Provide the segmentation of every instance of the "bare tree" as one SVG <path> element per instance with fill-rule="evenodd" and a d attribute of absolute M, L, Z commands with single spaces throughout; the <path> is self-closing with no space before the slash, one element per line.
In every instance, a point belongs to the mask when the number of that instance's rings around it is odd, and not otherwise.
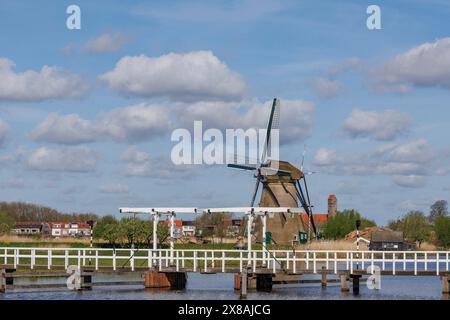
<path fill-rule="evenodd" d="M 431 205 L 430 210 L 429 218 L 430 222 L 434 222 L 435 219 L 440 216 L 447 216 L 448 214 L 448 204 L 446 200 L 438 200 L 433 204 Z"/>

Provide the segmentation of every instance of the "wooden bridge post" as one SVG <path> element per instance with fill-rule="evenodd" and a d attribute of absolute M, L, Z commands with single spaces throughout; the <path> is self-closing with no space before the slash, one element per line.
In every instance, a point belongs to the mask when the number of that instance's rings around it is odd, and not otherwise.
<path fill-rule="evenodd" d="M 341 291 L 344 292 L 348 292 L 349 290 L 349 282 L 348 277 L 350 276 L 346 273 L 342 273 L 338 276 L 340 277 Z"/>
<path fill-rule="evenodd" d="M 323 266 L 322 266 L 321 283 L 321 287 L 324 288 L 327 286 L 327 275 L 325 269 L 327 267 Z"/>
<path fill-rule="evenodd" d="M 353 293 L 355 294 L 359 294 L 360 283 L 360 279 L 362 276 L 363 275 L 355 274 L 351 274 L 350 277 L 352 280 Z"/>
<path fill-rule="evenodd" d="M 240 299 L 246 299 L 247 297 L 247 270 L 245 267 L 241 274 L 240 297 Z"/>
<path fill-rule="evenodd" d="M 147 271 L 144 276 L 145 279 L 144 284 L 146 288 L 169 288 L 175 290 L 181 290 L 185 289 L 187 280 L 186 276 L 186 272 L 167 272 L 151 271 Z"/>
<path fill-rule="evenodd" d="M 256 277 L 256 287 L 257 291 L 270 292 L 272 291 L 273 282 L 272 278 L 272 274 L 257 274 Z"/>
<path fill-rule="evenodd" d="M 92 277 L 94 269 L 91 267 L 82 267 L 81 270 L 81 283 L 80 290 L 91 290 L 92 288 Z"/>
<path fill-rule="evenodd" d="M 450 292 L 450 278 L 448 274 L 444 275 L 442 275 L 441 278 L 442 293 L 447 294 L 449 294 Z"/>
<path fill-rule="evenodd" d="M 4 269 L 0 269 L 0 293 L 5 293 L 6 291 L 6 270 Z"/>

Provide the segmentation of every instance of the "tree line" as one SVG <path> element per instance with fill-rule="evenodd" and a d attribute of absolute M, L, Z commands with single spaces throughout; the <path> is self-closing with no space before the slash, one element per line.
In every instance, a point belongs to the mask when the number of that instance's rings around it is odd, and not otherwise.
<path fill-rule="evenodd" d="M 331 218 L 327 221 L 323 227 L 321 235 L 323 239 L 328 239 L 333 240 L 342 239 L 349 233 L 356 229 L 356 222 L 358 219 L 361 223 L 360 229 L 376 226 L 376 223 L 372 220 L 367 219 L 362 217 L 360 213 L 354 209 L 347 209 L 342 211 L 338 211 L 333 218 Z"/>
<path fill-rule="evenodd" d="M 398 231 L 402 231 L 407 239 L 417 242 L 420 244 L 426 241 L 431 242 L 441 247 L 446 248 L 450 247 L 450 219 L 448 211 L 448 203 L 444 200 L 437 200 L 431 207 L 428 215 L 421 211 L 415 210 L 410 211 L 401 217 L 394 220 L 389 221 L 388 226 L 392 229 Z"/>
<path fill-rule="evenodd" d="M 36 222 L 46 222 L 50 221 L 69 222 L 85 222 L 91 220 L 98 221 L 98 215 L 91 213 L 63 213 L 51 208 L 44 206 L 22 202 L 0 202 L 0 234 L 8 234 L 17 222 L 27 222 L 31 221 Z"/>
<path fill-rule="evenodd" d="M 431 205 L 428 215 L 421 211 L 413 210 L 394 220 L 388 221 L 388 227 L 395 231 L 402 231 L 406 239 L 420 244 L 426 241 L 434 244 L 440 247 L 446 248 L 450 247 L 450 218 L 448 212 L 448 203 L 444 200 L 439 200 Z M 331 240 L 343 239 L 349 233 L 356 229 L 355 223 L 357 219 L 361 221 L 361 229 L 368 227 L 377 226 L 374 221 L 361 217 L 360 213 L 353 209 L 340 211 L 323 226 L 321 236 L 326 239 L 333 239 Z"/>

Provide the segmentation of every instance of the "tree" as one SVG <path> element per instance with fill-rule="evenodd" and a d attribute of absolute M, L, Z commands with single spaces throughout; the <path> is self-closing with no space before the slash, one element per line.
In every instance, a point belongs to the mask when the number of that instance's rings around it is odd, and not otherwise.
<path fill-rule="evenodd" d="M 106 226 L 110 224 L 117 224 L 117 220 L 112 216 L 110 214 L 99 219 L 95 225 L 93 229 L 93 237 L 96 239 L 104 239 L 105 231 Z"/>
<path fill-rule="evenodd" d="M 448 214 L 448 205 L 447 201 L 443 200 L 438 200 L 433 204 L 431 205 L 430 210 L 429 221 L 432 222 L 438 217 L 441 216 L 447 216 Z"/>
<path fill-rule="evenodd" d="M 104 229 L 104 233 L 102 238 L 105 240 L 107 240 L 110 245 L 114 246 L 120 241 L 121 237 L 120 230 L 118 226 L 118 224 L 107 224 Z"/>
<path fill-rule="evenodd" d="M 225 222 L 226 220 L 230 220 L 233 216 L 227 213 L 214 213 L 212 214 L 204 213 L 196 219 L 196 227 L 201 229 L 204 236 L 211 236 L 213 235 L 219 237 L 223 242 L 223 238 L 226 236 L 227 226 Z"/>
<path fill-rule="evenodd" d="M 390 220 L 388 223 L 388 228 L 389 228 L 395 231 L 402 231 L 403 229 L 403 223 L 402 219 L 399 218 L 395 220 Z"/>
<path fill-rule="evenodd" d="M 0 235 L 9 234 L 12 228 L 14 227 L 15 223 L 14 219 L 9 215 L 3 212 L 0 212 Z"/>
<path fill-rule="evenodd" d="M 164 241 L 169 237 L 170 233 L 169 227 L 166 225 L 162 223 L 159 223 L 157 229 L 157 236 L 159 243 L 160 247 Z"/>
<path fill-rule="evenodd" d="M 335 216 L 326 223 L 324 227 L 323 234 L 324 238 L 329 239 L 334 239 L 334 240 L 343 238 L 349 233 L 356 229 L 356 221 L 359 220 L 361 221 L 361 230 L 367 227 L 376 226 L 376 223 L 373 221 L 365 218 L 361 218 L 360 213 L 353 209 L 345 210 L 341 212 L 337 212 Z"/>
<path fill-rule="evenodd" d="M 0 202 L 0 211 L 11 216 L 14 220 L 19 222 L 24 221 L 33 221 L 44 222 L 53 221 L 76 222 L 82 222 L 90 220 L 98 221 L 100 219 L 97 215 L 90 213 L 73 213 L 69 214 L 60 212 L 54 209 L 40 205 L 33 204 L 21 202 Z"/>
<path fill-rule="evenodd" d="M 424 241 L 429 238 L 431 229 L 423 212 L 419 211 L 409 211 L 402 219 L 402 229 L 401 229 L 404 233 L 405 238 L 414 241 L 419 242 L 419 245 Z"/>
<path fill-rule="evenodd" d="M 122 238 L 126 239 L 127 241 L 130 246 L 134 243 L 135 243 L 135 239 L 137 228 L 139 222 L 134 218 L 130 217 L 128 218 L 122 218 L 120 221 L 118 226 L 121 237 Z"/>
<path fill-rule="evenodd" d="M 110 215 L 105 215 L 99 220 L 94 227 L 93 232 L 93 237 L 96 239 L 100 239 L 107 240 L 110 245 L 115 245 L 119 241 L 120 237 L 120 233 L 118 227 L 118 222 L 114 216 Z"/>
<path fill-rule="evenodd" d="M 434 229 L 438 243 L 441 246 L 446 248 L 450 247 L 450 217 L 441 215 L 436 217 L 434 223 Z"/>

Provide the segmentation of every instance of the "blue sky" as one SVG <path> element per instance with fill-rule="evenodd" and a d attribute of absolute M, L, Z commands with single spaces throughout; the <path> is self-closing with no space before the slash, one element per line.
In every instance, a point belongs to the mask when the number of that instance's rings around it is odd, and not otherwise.
<path fill-rule="evenodd" d="M 308 179 L 316 212 L 325 212 L 328 193 L 337 194 L 339 209 L 354 208 L 381 224 L 413 209 L 426 211 L 436 199 L 449 199 L 450 145 L 448 141 L 450 73 L 450 40 L 448 30 L 450 7 L 445 1 L 320 1 L 121 1 L 6 1 L 0 8 L 0 200 L 34 202 L 68 211 L 116 214 L 119 206 L 248 206 L 254 183 L 251 173 L 235 171 L 220 165 L 178 169 L 170 164 L 171 130 L 180 127 L 192 128 L 194 120 L 203 120 L 206 126 L 218 128 L 264 126 L 271 98 L 281 98 L 281 157 L 299 165 L 304 143 L 307 147 L 306 162 L 308 169 L 320 171 Z M 368 30 L 366 7 L 376 3 L 381 9 L 382 30 Z M 81 7 L 81 30 L 68 30 L 66 9 L 71 3 Z"/>

